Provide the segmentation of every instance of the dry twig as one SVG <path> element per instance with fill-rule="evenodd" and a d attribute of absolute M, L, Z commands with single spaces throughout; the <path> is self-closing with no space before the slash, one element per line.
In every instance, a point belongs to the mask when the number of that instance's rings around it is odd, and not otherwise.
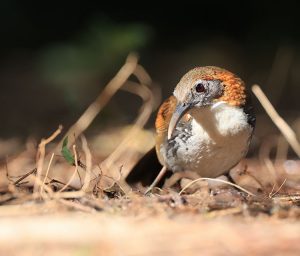
<path fill-rule="evenodd" d="M 256 195 L 245 189 L 238 185 L 231 182 L 219 179 L 213 178 L 199 178 L 197 179 L 196 179 L 187 184 L 179 193 L 180 196 L 188 187 L 189 187 L 195 183 L 199 181 L 204 180 L 215 181 L 230 185 L 248 194 L 252 196 L 256 196 Z"/>
<path fill-rule="evenodd" d="M 279 114 L 277 112 L 261 89 L 259 85 L 252 85 L 252 90 L 255 95 L 258 99 L 266 111 L 267 113 L 274 123 L 278 128 L 286 139 L 294 151 L 298 156 L 300 159 L 300 145 L 298 141 L 295 133 Z"/>
<path fill-rule="evenodd" d="M 40 144 L 39 145 L 37 156 L 37 177 L 36 181 L 38 180 L 41 181 L 42 168 L 43 168 L 45 156 L 45 146 L 53 140 L 60 134 L 62 130 L 62 126 L 60 125 L 58 129 L 48 138 L 46 139 L 42 139 Z M 34 192 L 36 193 L 38 190 L 38 183 L 41 184 L 42 184 L 42 182 L 35 182 L 34 185 Z"/>
<path fill-rule="evenodd" d="M 95 101 L 90 104 L 90 105 L 81 116 L 77 121 L 68 131 L 64 137 L 69 136 L 70 139 L 69 144 L 73 144 L 77 137 L 81 135 L 89 126 L 95 118 L 106 105 L 119 89 L 127 80 L 132 74 L 136 68 L 138 59 L 136 55 L 130 54 L 127 58 L 125 63 L 118 72 L 112 80 L 108 83 L 100 94 Z M 60 150 L 63 140 L 57 145 L 56 150 Z M 75 135 L 71 137 L 70 135 Z"/>
<path fill-rule="evenodd" d="M 49 173 L 50 167 L 54 157 L 54 153 L 52 153 L 47 169 L 42 185 L 40 189 L 40 193 L 43 193 L 44 187 Z"/>
<path fill-rule="evenodd" d="M 34 168 L 34 169 L 21 176 L 18 180 L 13 183 L 15 186 L 19 185 L 20 182 L 23 181 L 23 180 L 31 175 L 36 173 L 37 172 L 37 168 Z"/>
<path fill-rule="evenodd" d="M 90 151 L 88 147 L 87 141 L 85 137 L 82 134 L 81 138 L 83 151 L 84 151 L 85 155 L 86 166 L 85 175 L 83 187 L 80 189 L 85 192 L 86 192 L 89 187 L 91 174 L 92 164 L 92 159 Z"/>
<path fill-rule="evenodd" d="M 115 150 L 101 163 L 101 166 L 105 168 L 105 170 L 109 170 L 121 157 L 124 159 L 131 159 L 133 153 L 128 150 L 129 146 L 135 138 L 138 131 L 145 125 L 149 118 L 152 112 L 153 108 L 153 97 L 152 93 L 146 85 L 140 84 L 134 82 L 128 81 L 125 86 L 124 89 L 141 97 L 144 102 L 140 109 L 140 113 L 137 118 L 133 126 L 126 136 Z"/>
<path fill-rule="evenodd" d="M 284 180 L 277 190 L 273 193 L 274 187 L 273 188 L 271 192 L 269 194 L 269 198 L 271 198 L 275 196 L 281 189 L 285 183 L 287 179 L 286 177 Z"/>

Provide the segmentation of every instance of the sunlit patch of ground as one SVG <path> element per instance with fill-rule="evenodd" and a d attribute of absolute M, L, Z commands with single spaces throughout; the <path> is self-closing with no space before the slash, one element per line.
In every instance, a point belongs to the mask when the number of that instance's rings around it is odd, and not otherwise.
<path fill-rule="evenodd" d="M 272 206 L 272 202 L 265 202 L 265 207 L 243 203 L 236 203 L 231 208 L 228 202 L 223 205 L 229 208 L 214 210 L 210 210 L 214 205 L 212 196 L 204 195 L 200 193 L 181 197 L 175 194 L 162 196 L 154 195 L 148 197 L 132 194 L 127 197 L 112 199 L 95 199 L 82 198 L 77 200 L 59 201 L 53 200 L 39 203 L 28 201 L 20 205 L 10 205 L 2 206 L 0 210 L 0 251 L 2 255 L 30 255 L 34 254 L 49 255 L 172 255 L 294 255 L 300 250 L 299 240 L 300 236 L 300 211 L 298 207 L 286 202 L 281 206 L 277 203 Z"/>

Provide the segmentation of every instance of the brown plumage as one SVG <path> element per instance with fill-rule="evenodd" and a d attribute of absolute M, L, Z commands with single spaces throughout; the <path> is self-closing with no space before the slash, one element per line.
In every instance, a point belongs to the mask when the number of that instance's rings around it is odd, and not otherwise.
<path fill-rule="evenodd" d="M 155 123 L 156 131 L 156 145 L 155 147 L 157 155 L 159 161 L 163 166 L 163 160 L 159 151 L 160 150 L 159 146 L 163 141 L 167 135 L 168 131 L 169 124 L 172 116 L 175 110 L 177 102 L 176 98 L 174 96 L 170 96 L 168 99 L 163 102 L 158 111 Z"/>

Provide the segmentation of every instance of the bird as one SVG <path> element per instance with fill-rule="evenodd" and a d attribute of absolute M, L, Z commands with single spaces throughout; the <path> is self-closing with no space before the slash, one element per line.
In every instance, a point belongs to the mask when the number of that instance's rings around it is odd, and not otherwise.
<path fill-rule="evenodd" d="M 135 183 L 142 177 L 145 183 L 151 184 L 147 191 L 151 191 L 161 180 L 167 172 L 178 173 L 187 171 L 199 175 L 200 177 L 215 178 L 227 173 L 247 154 L 256 123 L 256 118 L 250 95 L 242 79 L 226 69 L 213 66 L 195 67 L 186 73 L 175 87 L 173 94 L 163 102 L 158 111 L 155 122 L 156 134 L 156 144 L 137 164 L 125 179 L 129 183 Z"/>

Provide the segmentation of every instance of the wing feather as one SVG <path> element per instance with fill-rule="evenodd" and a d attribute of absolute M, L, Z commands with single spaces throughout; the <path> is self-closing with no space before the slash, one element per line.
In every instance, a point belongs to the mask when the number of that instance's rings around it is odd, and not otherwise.
<path fill-rule="evenodd" d="M 177 102 L 176 98 L 173 96 L 171 96 L 167 99 L 166 99 L 160 107 L 158 112 L 155 124 L 157 134 L 159 135 L 165 133 L 167 133 L 168 127 L 172 116 L 175 110 Z"/>
<path fill-rule="evenodd" d="M 156 152 L 159 160 L 162 165 L 165 165 L 164 160 L 161 154 L 160 149 L 161 145 L 163 144 L 167 137 L 167 134 L 170 121 L 173 114 L 175 110 L 177 102 L 176 98 L 173 96 L 171 96 L 167 99 L 166 99 L 160 107 L 157 115 L 155 125 L 157 134 L 156 139 Z"/>

